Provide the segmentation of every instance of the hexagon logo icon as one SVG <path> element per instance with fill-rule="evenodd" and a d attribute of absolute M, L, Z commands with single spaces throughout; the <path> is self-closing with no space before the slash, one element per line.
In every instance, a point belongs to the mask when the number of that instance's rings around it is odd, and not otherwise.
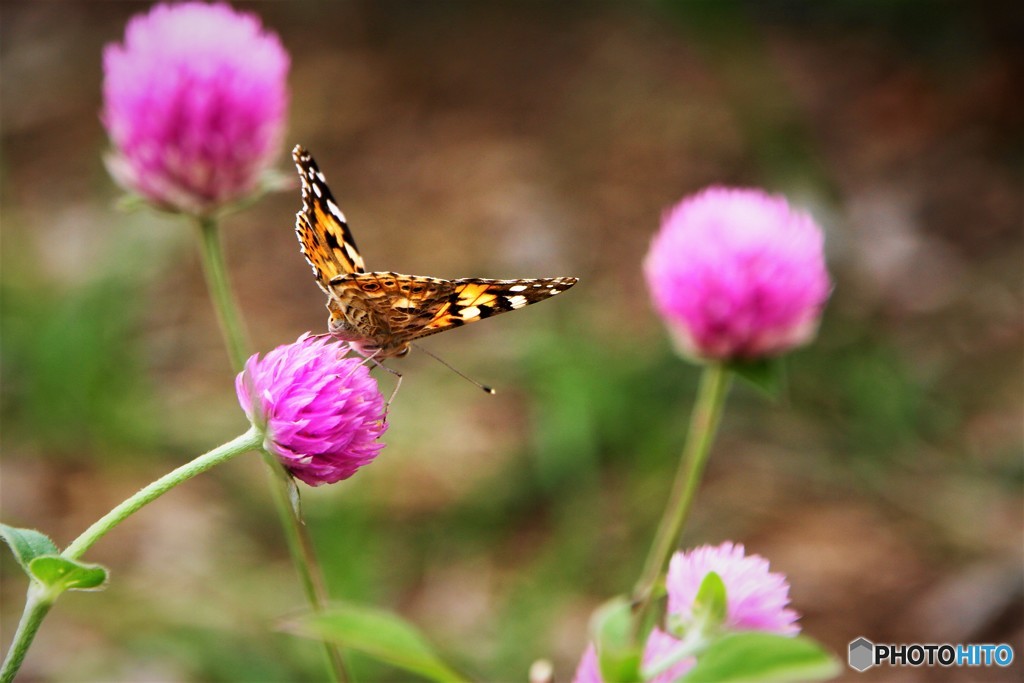
<path fill-rule="evenodd" d="M 874 665 L 873 656 L 874 644 L 870 641 L 863 637 L 859 638 L 849 643 L 848 665 L 859 672 L 863 672 Z"/>

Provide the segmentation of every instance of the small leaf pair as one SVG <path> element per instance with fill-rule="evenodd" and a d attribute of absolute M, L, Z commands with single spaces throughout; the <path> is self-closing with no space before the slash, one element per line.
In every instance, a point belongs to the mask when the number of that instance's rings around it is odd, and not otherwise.
<path fill-rule="evenodd" d="M 50 538 L 36 530 L 16 528 L 0 523 L 0 536 L 8 544 L 21 567 L 32 580 L 43 588 L 51 601 L 66 590 L 102 590 L 105 586 L 108 576 L 107 570 L 99 565 L 81 562 L 61 556 L 59 550 Z"/>

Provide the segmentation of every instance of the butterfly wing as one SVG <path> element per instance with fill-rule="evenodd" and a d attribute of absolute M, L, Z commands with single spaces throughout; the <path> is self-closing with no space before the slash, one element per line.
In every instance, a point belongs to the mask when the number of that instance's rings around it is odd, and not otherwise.
<path fill-rule="evenodd" d="M 391 272 L 351 273 L 337 278 L 331 284 L 332 297 L 343 304 L 349 324 L 364 338 L 375 341 L 383 350 L 383 356 L 407 346 L 410 341 L 544 300 L 576 285 L 577 279 L 571 277 L 540 279 L 497 280 L 476 278 L 453 280 L 403 275 Z"/>
<path fill-rule="evenodd" d="M 579 279 L 573 277 L 502 280 L 471 278 L 450 281 L 452 288 L 444 300 L 439 302 L 429 321 L 413 334 L 412 339 L 423 337 L 529 305 L 552 297 L 574 286 Z"/>
<path fill-rule="evenodd" d="M 352 342 L 363 351 L 373 353 L 382 359 L 403 354 L 419 331 L 432 320 L 437 310 L 447 303 L 454 289 L 454 284 L 449 280 L 420 276 L 403 275 L 392 272 L 351 273 L 336 277 L 329 284 L 330 332 Z"/>
<path fill-rule="evenodd" d="M 335 201 L 313 157 L 301 146 L 297 145 L 293 150 L 293 157 L 301 180 L 303 207 L 296 215 L 296 232 L 301 246 L 301 250 L 312 269 L 319 285 L 329 293 L 331 280 L 341 275 L 364 272 L 365 267 L 344 215 Z"/>
<path fill-rule="evenodd" d="M 305 149 L 297 145 L 292 152 L 301 179 L 303 206 L 296 216 L 296 231 L 304 256 L 312 268 L 319 285 L 328 295 L 329 329 L 331 334 L 351 342 L 361 350 L 382 358 L 403 354 L 413 340 L 531 304 L 554 296 L 577 284 L 574 277 L 538 279 L 498 280 L 477 278 L 450 280 L 385 272 L 365 272 L 364 263 L 347 223 L 314 159 Z"/>

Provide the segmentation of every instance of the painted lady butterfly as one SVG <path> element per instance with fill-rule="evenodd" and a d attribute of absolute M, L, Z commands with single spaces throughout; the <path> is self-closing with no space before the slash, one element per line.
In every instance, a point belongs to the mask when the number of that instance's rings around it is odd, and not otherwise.
<path fill-rule="evenodd" d="M 386 272 L 365 272 L 364 262 L 346 222 L 312 156 L 300 146 L 295 146 L 293 156 L 301 179 L 303 206 L 296 216 L 296 230 L 302 252 L 312 268 L 318 284 L 328 295 L 329 331 L 334 337 L 347 341 L 363 355 L 379 359 L 405 355 L 414 340 L 547 299 L 577 284 L 576 277 L 501 280 L 472 278 L 451 280 Z"/>

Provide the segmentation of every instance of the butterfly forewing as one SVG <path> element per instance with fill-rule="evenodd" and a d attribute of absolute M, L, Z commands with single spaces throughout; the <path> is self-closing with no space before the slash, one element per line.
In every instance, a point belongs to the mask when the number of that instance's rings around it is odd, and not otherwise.
<path fill-rule="evenodd" d="M 320 286 L 327 290 L 329 281 L 340 275 L 363 272 L 365 267 L 344 215 L 333 198 L 324 178 L 311 155 L 299 145 L 293 149 L 293 157 L 301 179 L 303 206 L 296 216 L 296 232 L 300 242 L 301 250 L 311 267 Z"/>

